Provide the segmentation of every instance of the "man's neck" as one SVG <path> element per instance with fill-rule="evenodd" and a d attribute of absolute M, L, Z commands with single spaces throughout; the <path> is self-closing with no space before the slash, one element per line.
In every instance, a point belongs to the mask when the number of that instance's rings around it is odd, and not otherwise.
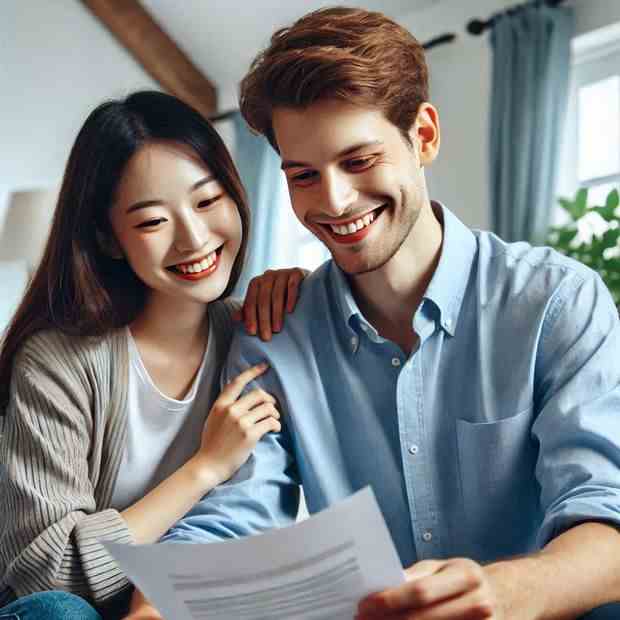
<path fill-rule="evenodd" d="M 417 337 L 412 328 L 412 318 L 420 303 L 435 271 L 440 257 L 443 237 L 442 227 L 429 202 L 422 210 L 418 220 L 412 229 L 408 237 L 395 255 L 381 269 L 351 277 L 352 290 L 361 311 L 382 336 L 394 341 L 408 354 L 416 347 Z"/>

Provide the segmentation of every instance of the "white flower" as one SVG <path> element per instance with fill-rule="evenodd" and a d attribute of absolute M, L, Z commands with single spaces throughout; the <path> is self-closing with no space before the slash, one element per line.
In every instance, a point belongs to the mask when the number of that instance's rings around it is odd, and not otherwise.
<path fill-rule="evenodd" d="M 620 248 L 617 244 L 616 246 L 603 250 L 603 257 L 606 261 L 611 259 L 620 257 Z"/>
<path fill-rule="evenodd" d="M 570 247 L 575 248 L 579 247 L 582 243 L 589 245 L 594 237 L 599 238 L 603 236 L 606 231 L 610 228 L 609 224 L 604 218 L 594 211 L 590 211 L 576 222 L 578 233 L 570 243 Z"/>

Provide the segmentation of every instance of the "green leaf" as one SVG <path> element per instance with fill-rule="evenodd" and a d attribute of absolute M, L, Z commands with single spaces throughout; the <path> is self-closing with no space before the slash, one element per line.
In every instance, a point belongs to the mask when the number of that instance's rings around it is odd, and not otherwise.
<path fill-rule="evenodd" d="M 606 208 L 609 209 L 614 210 L 619 206 L 620 202 L 620 197 L 619 193 L 617 189 L 613 189 L 608 195 L 606 199 Z"/>
<path fill-rule="evenodd" d="M 577 193 L 573 204 L 573 208 L 571 214 L 574 220 L 578 220 L 580 218 L 587 212 L 587 206 L 588 188 L 581 188 Z"/>
<path fill-rule="evenodd" d="M 620 228 L 616 228 L 612 229 L 609 229 L 604 233 L 602 238 L 602 242 L 606 248 L 608 248 L 616 246 L 620 237 Z"/>
<path fill-rule="evenodd" d="M 559 198 L 558 201 L 561 207 L 570 214 L 572 211 L 573 205 L 573 201 L 570 200 L 566 198 Z"/>
<path fill-rule="evenodd" d="M 611 207 L 607 205 L 605 207 L 601 206 L 593 207 L 589 210 L 599 214 L 604 219 L 609 222 L 616 220 L 615 209 L 617 207 Z"/>

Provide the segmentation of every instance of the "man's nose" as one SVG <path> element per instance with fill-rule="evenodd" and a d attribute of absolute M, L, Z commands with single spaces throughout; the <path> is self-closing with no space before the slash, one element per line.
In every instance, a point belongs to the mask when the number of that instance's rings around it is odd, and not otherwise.
<path fill-rule="evenodd" d="M 323 211 L 334 217 L 341 217 L 358 198 L 358 192 L 353 186 L 348 176 L 340 171 L 329 171 L 323 175 L 322 184 L 323 193 L 322 200 Z"/>
<path fill-rule="evenodd" d="M 205 216 L 193 212 L 189 212 L 181 216 L 177 227 L 175 242 L 175 248 L 180 252 L 190 252 L 198 250 L 205 246 L 210 236 L 210 231 Z"/>

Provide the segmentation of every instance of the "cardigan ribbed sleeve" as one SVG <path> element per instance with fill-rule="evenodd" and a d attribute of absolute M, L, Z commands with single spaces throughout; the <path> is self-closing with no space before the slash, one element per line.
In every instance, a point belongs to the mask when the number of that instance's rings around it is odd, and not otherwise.
<path fill-rule="evenodd" d="M 56 589 L 71 591 L 97 603 L 108 600 L 128 586 L 128 582 L 100 541 L 132 543 L 132 536 L 119 512 L 108 507 L 122 454 L 126 424 L 124 405 L 126 377 L 121 371 L 125 362 L 118 336 L 102 341 L 88 343 L 53 332 L 43 332 L 31 338 L 18 355 L 13 371 L 10 400 L 0 444 L 0 461 L 4 469 L 0 484 L 0 565 L 2 572 L 0 591 L 18 596 L 41 590 Z"/>

